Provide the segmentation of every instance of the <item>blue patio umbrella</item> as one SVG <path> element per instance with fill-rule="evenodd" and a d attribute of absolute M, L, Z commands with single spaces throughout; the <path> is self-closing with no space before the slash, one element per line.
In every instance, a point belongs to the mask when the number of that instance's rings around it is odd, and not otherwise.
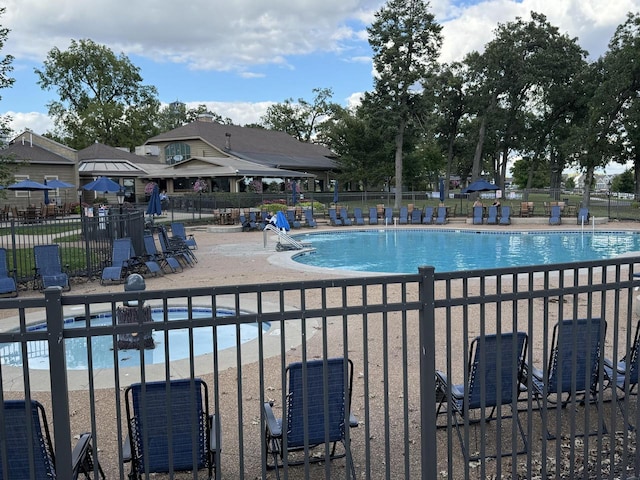
<path fill-rule="evenodd" d="M 82 187 L 83 189 L 88 190 L 107 193 L 110 192 L 116 192 L 120 191 L 121 187 L 118 183 L 106 177 L 98 177 L 96 180 L 87 184 Z"/>
<path fill-rule="evenodd" d="M 150 197 L 146 212 L 147 215 L 151 216 L 152 220 L 154 215 L 158 215 L 158 216 L 162 214 L 162 209 L 158 186 L 159 185 L 155 185 L 153 189 L 152 193 Z"/>
<path fill-rule="evenodd" d="M 333 203 L 336 204 L 338 203 L 339 196 L 338 189 L 338 182 L 336 179 L 334 186 L 334 192 L 333 199 Z"/>
<path fill-rule="evenodd" d="M 283 211 L 278 211 L 276 214 L 276 220 L 275 222 L 276 226 L 280 229 L 284 229 L 288 232 L 290 230 L 290 226 L 288 221 Z"/>
<path fill-rule="evenodd" d="M 6 187 L 8 190 L 21 191 L 27 191 L 30 200 L 30 191 L 47 191 L 53 189 L 53 188 L 47 185 L 27 179 L 22 181 L 15 183 Z"/>
<path fill-rule="evenodd" d="M 56 179 L 52 179 L 54 180 L 46 180 L 45 183 L 50 187 L 54 189 L 67 188 L 71 188 L 75 186 L 75 185 Z"/>
<path fill-rule="evenodd" d="M 462 193 L 471 193 L 485 191 L 492 191 L 499 190 L 498 186 L 490 183 L 485 180 L 481 179 L 476 181 L 472 183 L 466 188 L 462 190 Z"/>
<path fill-rule="evenodd" d="M 297 183 L 296 181 L 292 181 L 291 185 L 292 193 L 292 204 L 294 205 L 296 204 L 298 200 Z"/>
<path fill-rule="evenodd" d="M 439 196 L 440 202 L 444 202 L 445 198 L 445 188 L 444 179 L 442 178 L 440 178 L 439 183 Z"/>

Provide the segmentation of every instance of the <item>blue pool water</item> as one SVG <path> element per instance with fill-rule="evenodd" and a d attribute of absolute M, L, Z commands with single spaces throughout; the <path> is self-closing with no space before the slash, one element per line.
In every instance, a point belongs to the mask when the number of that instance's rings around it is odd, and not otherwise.
<path fill-rule="evenodd" d="M 92 337 L 93 369 L 114 368 L 113 336 Z M 67 368 L 71 370 L 80 370 L 88 368 L 87 338 L 70 338 L 65 341 Z M 170 361 L 188 358 L 190 353 L 189 347 L 190 343 L 189 329 L 170 330 L 168 338 Z M 28 342 L 28 351 L 29 367 L 33 369 L 49 369 L 48 346 L 46 341 Z M 213 353 L 212 327 L 198 327 L 193 330 L 193 355 L 198 356 Z M 165 360 L 165 331 L 154 332 L 153 337 L 156 345 L 154 349 L 144 349 L 144 364 L 163 364 Z M 0 364 L 20 367 L 23 363 L 19 343 L 0 344 Z M 222 325 L 216 327 L 218 351 L 236 346 L 236 325 Z M 140 366 L 140 354 L 138 349 L 118 350 L 119 367 Z M 240 328 L 240 344 L 257 338 L 259 331 L 258 324 L 242 324 Z M 174 307 L 169 309 L 167 316 L 169 320 L 183 320 L 189 318 L 187 309 L 182 307 Z M 112 314 L 100 314 L 90 320 L 92 326 L 112 325 Z M 191 308 L 191 319 L 212 317 L 212 308 Z M 86 324 L 85 320 L 68 319 L 65 324 L 65 328 L 84 328 Z M 154 321 L 163 321 L 163 309 L 152 309 L 152 317 Z M 215 316 L 221 317 L 235 315 L 234 311 L 218 309 Z M 46 329 L 46 324 L 29 327 L 31 329 Z M 269 329 L 266 323 L 263 329 Z"/>
<path fill-rule="evenodd" d="M 434 229 L 389 229 L 345 232 L 341 231 L 300 235 L 295 236 L 296 240 L 310 243 L 315 252 L 294 257 L 298 263 L 319 267 L 370 272 L 399 273 L 417 273 L 419 266 L 433 266 L 437 272 L 443 272 L 570 262 L 611 258 L 629 252 L 640 252 L 640 235 L 632 232 L 500 232 Z"/>

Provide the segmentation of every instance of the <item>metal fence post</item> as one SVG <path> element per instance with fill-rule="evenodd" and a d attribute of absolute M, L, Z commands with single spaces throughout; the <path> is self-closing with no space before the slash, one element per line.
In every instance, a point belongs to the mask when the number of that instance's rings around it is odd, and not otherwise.
<path fill-rule="evenodd" d="M 72 478 L 72 465 L 71 444 L 72 440 L 70 426 L 68 388 L 65 346 L 63 335 L 64 318 L 61 300 L 62 289 L 58 287 L 49 287 L 44 292 L 45 298 L 48 339 L 50 380 L 51 388 L 51 399 L 55 445 L 56 467 L 57 478 Z"/>
<path fill-rule="evenodd" d="M 422 305 L 419 315 L 420 374 L 421 422 L 421 471 L 423 479 L 437 479 L 436 422 L 435 366 L 435 320 L 434 277 L 435 271 L 434 267 L 419 267 L 419 272 L 422 276 L 420 291 L 420 301 Z"/>

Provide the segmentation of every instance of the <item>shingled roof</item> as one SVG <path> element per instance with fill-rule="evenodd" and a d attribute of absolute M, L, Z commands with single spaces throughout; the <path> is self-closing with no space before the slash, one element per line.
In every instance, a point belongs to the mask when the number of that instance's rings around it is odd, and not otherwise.
<path fill-rule="evenodd" d="M 305 169 L 331 169 L 336 168 L 335 160 L 336 156 L 331 150 L 321 145 L 301 142 L 285 133 L 272 130 L 231 125 L 225 125 L 215 122 L 195 121 L 188 124 L 156 136 L 146 141 L 147 145 L 163 142 L 186 141 L 193 139 L 199 139 L 220 150 L 234 156 L 270 167 L 296 170 Z"/>
<path fill-rule="evenodd" d="M 42 164 L 53 165 L 57 164 L 66 165 L 74 165 L 75 161 L 38 145 L 33 143 L 17 141 L 11 143 L 0 152 L 4 156 L 12 156 L 19 161 L 24 161 L 33 164 Z"/>

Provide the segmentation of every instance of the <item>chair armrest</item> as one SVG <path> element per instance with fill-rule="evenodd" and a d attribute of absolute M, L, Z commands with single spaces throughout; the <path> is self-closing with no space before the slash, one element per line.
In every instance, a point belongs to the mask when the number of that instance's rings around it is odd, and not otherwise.
<path fill-rule="evenodd" d="M 273 412 L 272 406 L 270 402 L 264 402 L 263 406 L 268 429 L 273 437 L 282 437 L 282 429 L 280 423 L 277 421 Z"/>
<path fill-rule="evenodd" d="M 72 466 L 74 472 L 78 472 L 85 462 L 90 449 L 91 433 L 82 433 L 72 452 Z"/>
<path fill-rule="evenodd" d="M 122 447 L 123 453 L 123 463 L 127 463 L 131 461 L 132 459 L 131 442 L 129 436 L 127 435 L 125 439 Z"/>
<path fill-rule="evenodd" d="M 209 448 L 211 452 L 215 452 L 221 449 L 222 440 L 221 431 L 220 427 L 215 416 L 216 415 L 209 415 L 209 422 L 210 434 L 209 432 L 210 441 Z M 217 442 L 217 437 L 219 431 L 220 437 L 220 446 Z"/>

